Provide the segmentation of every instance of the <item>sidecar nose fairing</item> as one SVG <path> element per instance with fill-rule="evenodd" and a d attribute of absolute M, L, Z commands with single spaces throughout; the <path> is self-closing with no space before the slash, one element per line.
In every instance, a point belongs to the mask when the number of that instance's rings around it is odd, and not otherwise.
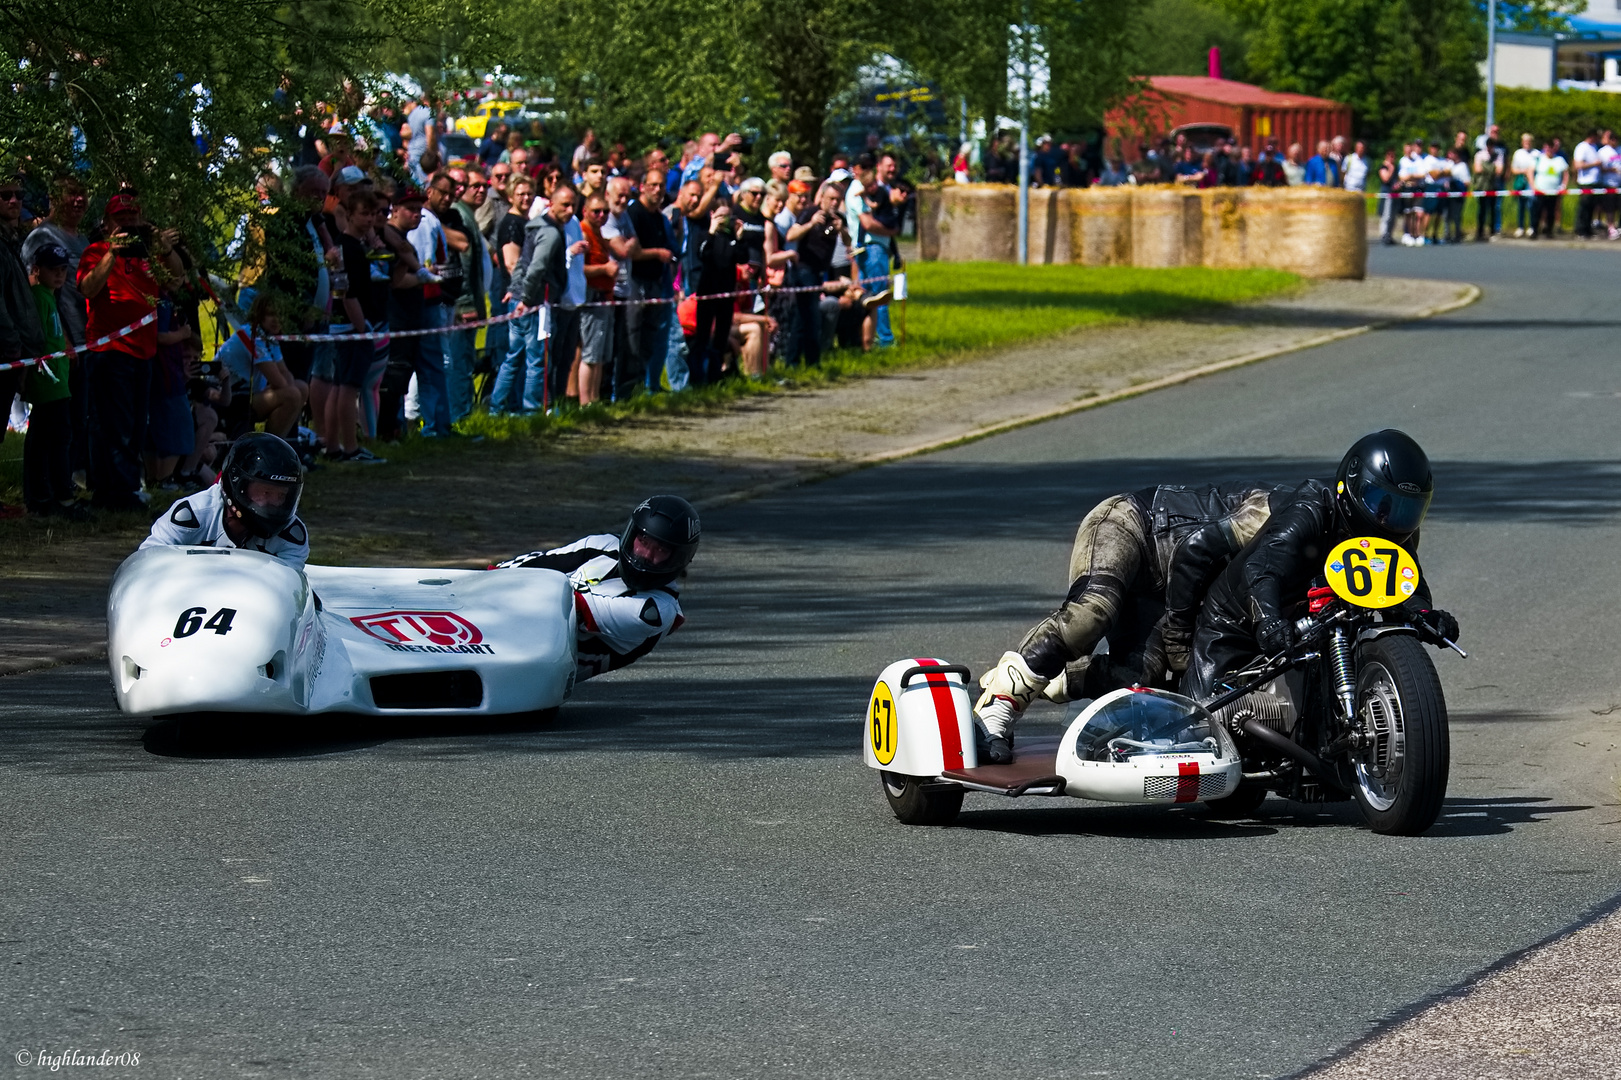
<path fill-rule="evenodd" d="M 560 705 L 573 686 L 575 613 L 572 590 L 563 574 L 529 569 L 485 571 L 308 566 L 303 572 L 262 553 L 237 549 L 173 547 L 140 550 L 127 559 L 115 577 L 108 600 L 109 663 L 120 710 L 143 716 L 186 712 L 307 713 L 317 712 L 498 714 L 550 709 Z"/>
<path fill-rule="evenodd" d="M 1065 794 L 1101 801 L 1135 803 L 1180 803 L 1211 800 L 1232 794 L 1242 777 L 1241 757 L 1230 735 L 1202 706 L 1187 697 L 1163 691 L 1139 688 L 1116 690 L 1097 699 L 1071 724 L 1059 744 L 1055 764 L 1056 772 L 1065 779 Z"/>

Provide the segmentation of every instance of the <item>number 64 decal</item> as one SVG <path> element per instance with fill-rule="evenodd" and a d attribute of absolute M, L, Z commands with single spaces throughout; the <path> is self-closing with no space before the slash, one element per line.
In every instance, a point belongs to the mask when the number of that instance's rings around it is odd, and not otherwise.
<path fill-rule="evenodd" d="M 212 630 L 216 635 L 225 635 L 230 631 L 237 609 L 229 608 L 221 608 L 205 621 L 208 611 L 202 607 L 193 607 L 187 609 L 180 614 L 173 632 L 173 638 L 187 638 L 204 629 Z"/>

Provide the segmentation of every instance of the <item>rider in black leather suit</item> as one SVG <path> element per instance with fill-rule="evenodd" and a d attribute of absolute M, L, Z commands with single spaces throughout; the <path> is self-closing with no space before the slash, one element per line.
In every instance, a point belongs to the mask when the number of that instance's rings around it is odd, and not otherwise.
<path fill-rule="evenodd" d="M 1225 564 L 1264 525 L 1273 502 L 1293 490 L 1249 484 L 1149 488 L 1106 498 L 1082 519 L 1071 554 L 1069 591 L 1058 609 L 1030 629 L 1016 650 L 1007 652 L 980 680 L 984 691 L 975 709 L 987 761 L 1011 760 L 1013 729 L 1019 716 L 1037 695 L 1059 702 L 1097 695 L 1132 683 L 1161 683 L 1167 668 L 1179 673 L 1186 664 L 1195 618 L 1207 584 Z M 1092 657 L 1093 648 L 1107 635 L 1110 652 L 1105 656 Z"/>
<path fill-rule="evenodd" d="M 1209 586 L 1192 641 L 1192 654 L 1180 691 L 1199 700 L 1207 699 L 1220 687 L 1222 678 L 1262 654 L 1270 654 L 1294 644 L 1294 621 L 1290 614 L 1322 572 L 1325 558 L 1338 543 L 1357 536 L 1375 536 L 1395 541 L 1416 556 L 1420 527 L 1434 490 L 1428 458 L 1416 442 L 1399 430 L 1387 429 L 1360 439 L 1343 458 L 1334 484 L 1309 480 L 1273 511 L 1266 525 Z M 1457 640 L 1457 619 L 1445 611 L 1431 609 L 1429 588 L 1422 577 L 1416 592 L 1401 608 L 1433 636 Z"/>

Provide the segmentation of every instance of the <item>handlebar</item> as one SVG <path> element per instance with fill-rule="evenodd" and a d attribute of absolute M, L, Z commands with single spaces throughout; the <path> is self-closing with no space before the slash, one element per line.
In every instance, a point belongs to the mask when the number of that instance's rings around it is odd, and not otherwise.
<path fill-rule="evenodd" d="M 969 668 L 963 665 L 949 664 L 928 664 L 912 666 L 901 673 L 899 683 L 900 689 L 905 690 L 914 676 L 937 674 L 943 675 L 958 674 L 962 676 L 965 684 L 971 681 L 971 672 Z"/>

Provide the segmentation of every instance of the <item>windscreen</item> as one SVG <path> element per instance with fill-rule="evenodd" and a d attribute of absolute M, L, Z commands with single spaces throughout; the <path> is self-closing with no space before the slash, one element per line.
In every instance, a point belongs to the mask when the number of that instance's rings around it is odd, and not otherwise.
<path fill-rule="evenodd" d="M 1204 709 L 1186 699 L 1149 692 L 1133 692 L 1104 703 L 1087 721 L 1077 737 L 1076 753 L 1081 760 L 1123 762 L 1142 755 L 1201 753 L 1221 754 L 1222 748 L 1212 718 Z"/>

